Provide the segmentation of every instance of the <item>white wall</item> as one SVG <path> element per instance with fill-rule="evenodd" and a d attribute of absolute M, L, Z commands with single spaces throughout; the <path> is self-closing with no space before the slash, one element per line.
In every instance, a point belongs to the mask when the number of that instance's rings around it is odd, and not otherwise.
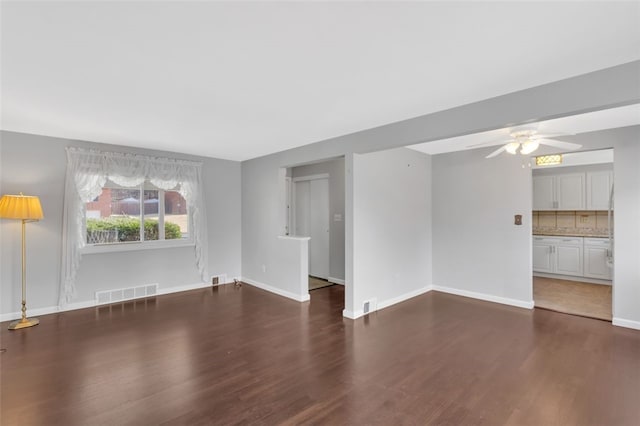
<path fill-rule="evenodd" d="M 291 168 L 293 178 L 322 174 L 329 174 L 329 206 L 330 262 L 330 266 L 329 277 L 334 279 L 345 280 L 345 162 L 343 157 L 329 161 Z M 334 220 L 334 214 L 339 214 L 343 220 L 338 221 Z"/>
<path fill-rule="evenodd" d="M 532 307 L 531 241 L 531 214 L 531 171 L 529 167 L 522 168 L 523 158 L 518 156 L 504 155 L 487 160 L 479 150 L 473 150 L 433 156 L 433 278 L 434 288 L 455 293 L 526 307 Z M 514 225 L 515 214 L 523 215 L 523 226 Z"/>
<path fill-rule="evenodd" d="M 212 275 L 227 274 L 229 278 L 241 275 L 240 163 L 171 153 L 136 149 L 3 131 L 0 135 L 0 190 L 2 194 L 22 192 L 40 197 L 45 217 L 41 222 L 27 224 L 27 294 L 28 310 L 35 310 L 55 307 L 58 301 L 62 232 L 62 215 L 66 166 L 65 146 L 71 146 L 139 153 L 202 161 L 205 198 L 207 211 L 209 240 L 209 271 Z M 161 291 L 187 285 L 201 283 L 195 264 L 195 255 L 192 247 L 84 255 L 77 280 L 78 298 L 71 303 L 92 302 L 96 291 L 158 282 Z M 0 274 L 0 315 L 20 311 L 20 227 L 18 221 L 0 220 L 1 269 Z"/>
<path fill-rule="evenodd" d="M 431 239 L 431 156 L 403 148 L 361 155 L 353 155 L 352 165 L 353 223 L 353 300 L 345 306 L 345 316 L 355 318 L 362 315 L 363 303 L 368 300 L 375 300 L 370 309 L 382 308 L 428 291 L 431 285 Z"/>

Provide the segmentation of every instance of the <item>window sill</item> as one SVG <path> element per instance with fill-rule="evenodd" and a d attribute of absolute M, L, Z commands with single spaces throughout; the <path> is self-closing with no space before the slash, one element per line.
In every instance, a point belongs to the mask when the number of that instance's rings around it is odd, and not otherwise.
<path fill-rule="evenodd" d="M 173 241 L 160 241 L 134 242 L 111 244 L 104 244 L 86 245 L 82 250 L 82 254 L 93 254 L 117 252 L 122 252 L 148 250 L 184 247 L 194 247 L 195 243 L 192 239 Z"/>

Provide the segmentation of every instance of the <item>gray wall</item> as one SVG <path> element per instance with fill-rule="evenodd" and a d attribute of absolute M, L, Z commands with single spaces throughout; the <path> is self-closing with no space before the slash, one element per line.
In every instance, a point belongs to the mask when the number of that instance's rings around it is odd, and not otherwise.
<path fill-rule="evenodd" d="M 382 308 L 427 291 L 432 284 L 431 187 L 431 156 L 404 148 L 353 156 L 353 279 L 354 287 L 353 304 L 355 311 L 345 313 L 350 317 L 362 316 L 363 303 L 368 300 L 376 300 L 371 309 Z"/>
<path fill-rule="evenodd" d="M 505 302 L 523 306 L 530 305 L 532 300 L 531 246 L 531 210 L 532 206 L 531 171 L 528 167 L 522 168 L 523 156 L 504 155 L 487 160 L 477 149 L 433 156 L 433 232 L 434 236 L 433 275 L 434 285 L 501 299 Z M 514 225 L 514 214 L 522 214 L 525 222 L 520 226 Z"/>
<path fill-rule="evenodd" d="M 629 127 L 589 133 L 563 138 L 565 140 L 582 144 L 583 150 L 607 148 L 614 148 L 614 176 L 615 198 L 614 245 L 615 257 L 614 261 L 613 294 L 613 310 L 614 324 L 630 326 L 640 328 L 640 166 L 640 126 Z"/>
<path fill-rule="evenodd" d="M 27 274 L 28 308 L 33 309 L 54 307 L 58 300 L 62 234 L 62 218 L 66 161 L 65 146 L 72 146 L 155 155 L 202 161 L 205 198 L 208 218 L 209 256 L 209 272 L 213 275 L 226 273 L 230 277 L 241 276 L 240 251 L 240 208 L 240 163 L 171 153 L 136 149 L 3 131 L 0 135 L 0 190 L 2 194 L 22 192 L 40 197 L 45 217 L 41 222 L 27 224 Z M 196 267 L 193 247 L 83 255 L 77 283 L 78 297 L 73 303 L 93 300 L 95 291 L 152 283 L 159 283 L 161 289 L 201 283 Z M 20 226 L 18 221 L 2 220 L 0 224 L 1 271 L 0 276 L 0 313 L 18 312 L 20 305 Z"/>
<path fill-rule="evenodd" d="M 487 161 L 480 149 L 433 156 L 433 213 L 434 253 L 433 257 L 434 285 L 469 292 L 525 303 L 531 300 L 531 196 L 531 171 L 528 167 L 522 168 L 523 160 L 520 156 L 504 155 Z M 640 166 L 640 126 L 589 133 L 563 139 L 583 144 L 582 150 L 614 148 L 614 176 L 616 207 L 616 220 L 614 224 L 614 244 L 615 256 L 613 298 L 614 324 L 640 326 Z M 513 214 L 523 214 L 523 226 L 513 226 Z"/>
<path fill-rule="evenodd" d="M 329 221 L 330 235 L 330 278 L 345 279 L 345 179 L 345 163 L 344 158 L 339 158 L 334 160 L 292 168 L 292 178 L 323 174 L 329 174 L 329 201 L 330 217 Z M 334 221 L 334 214 L 341 214 L 342 221 Z"/>
<path fill-rule="evenodd" d="M 352 230 L 353 220 L 353 195 L 349 169 L 354 153 L 360 154 L 456 136 L 603 109 L 640 102 L 640 60 L 631 63 L 497 97 L 491 99 L 316 143 L 251 160 L 242 163 L 242 257 L 243 276 L 275 286 L 277 282 L 270 280 L 269 271 L 274 268 L 288 267 L 274 261 L 272 255 L 281 226 L 279 219 L 280 210 L 279 168 L 290 167 L 345 155 L 347 165 L 345 207 L 346 285 L 346 310 L 356 310 L 353 285 L 350 281 L 354 266 Z M 527 295 L 519 289 L 514 295 L 527 299 Z M 506 205 L 510 215 L 512 208 Z"/>

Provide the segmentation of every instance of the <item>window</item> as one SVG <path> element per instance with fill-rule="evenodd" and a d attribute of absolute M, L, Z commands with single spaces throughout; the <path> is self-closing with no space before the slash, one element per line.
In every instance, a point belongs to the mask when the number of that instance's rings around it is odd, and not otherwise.
<path fill-rule="evenodd" d="M 107 180 L 100 195 L 85 205 L 86 241 L 87 245 L 118 244 L 123 243 L 171 240 L 189 240 L 189 218 L 186 201 L 177 190 L 164 190 L 156 187 L 147 181 L 135 188 L 126 188 Z"/>
<path fill-rule="evenodd" d="M 60 306 L 75 298 L 77 272 L 84 254 L 97 254 L 113 251 L 127 251 L 156 248 L 188 246 L 193 247 L 193 260 L 203 282 L 208 282 L 207 261 L 208 263 L 206 217 L 201 162 L 120 152 L 114 152 L 68 147 L 63 216 L 63 232 L 60 286 Z"/>

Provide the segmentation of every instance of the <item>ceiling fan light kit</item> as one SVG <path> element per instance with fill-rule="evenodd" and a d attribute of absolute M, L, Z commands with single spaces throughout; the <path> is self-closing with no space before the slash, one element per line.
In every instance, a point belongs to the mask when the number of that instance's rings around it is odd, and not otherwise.
<path fill-rule="evenodd" d="M 511 140 L 509 140 L 503 146 L 486 156 L 486 158 L 492 158 L 500 154 L 505 151 L 510 154 L 514 155 L 519 152 L 522 155 L 529 155 L 538 149 L 541 144 L 567 150 L 576 150 L 582 147 L 580 144 L 571 143 L 547 138 L 551 137 L 558 136 L 562 134 L 544 135 L 538 134 L 536 130 L 528 129 L 515 131 L 510 134 Z M 481 145 L 488 145 L 493 144 L 496 142 L 489 142 Z"/>

